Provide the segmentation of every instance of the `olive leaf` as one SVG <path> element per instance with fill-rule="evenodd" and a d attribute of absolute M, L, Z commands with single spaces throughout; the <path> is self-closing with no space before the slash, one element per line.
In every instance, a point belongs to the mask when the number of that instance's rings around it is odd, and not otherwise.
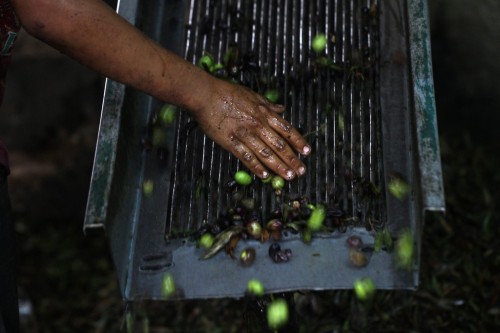
<path fill-rule="evenodd" d="M 219 251 L 227 245 L 233 236 L 237 235 L 243 231 L 243 227 L 239 226 L 234 226 L 225 230 L 216 236 L 211 247 L 209 247 L 200 259 L 203 260 L 208 259 L 212 257 Z"/>

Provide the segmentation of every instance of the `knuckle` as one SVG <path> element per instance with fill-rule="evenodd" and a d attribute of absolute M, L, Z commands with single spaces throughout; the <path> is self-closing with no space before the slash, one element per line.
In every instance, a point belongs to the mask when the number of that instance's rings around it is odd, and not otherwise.
<path fill-rule="evenodd" d="M 283 132 L 290 133 L 291 131 L 291 125 L 282 119 L 280 119 L 276 117 L 271 117 L 270 120 L 270 124 L 274 127 L 282 131 Z"/>
<path fill-rule="evenodd" d="M 272 154 L 272 150 L 267 147 L 264 148 L 259 151 L 259 152 L 261 156 L 267 158 L 271 157 L 273 153 Z"/>
<path fill-rule="evenodd" d="M 245 160 L 245 161 L 250 163 L 250 162 L 254 161 L 255 158 L 254 155 L 249 152 L 244 152 L 242 156 L 242 159 Z"/>
<path fill-rule="evenodd" d="M 279 138 L 277 138 L 274 140 L 274 144 L 278 151 L 284 151 L 286 147 L 285 141 Z"/>

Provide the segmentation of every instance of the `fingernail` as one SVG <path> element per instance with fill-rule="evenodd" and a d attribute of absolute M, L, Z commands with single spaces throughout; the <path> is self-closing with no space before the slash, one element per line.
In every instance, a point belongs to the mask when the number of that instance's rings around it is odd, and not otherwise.
<path fill-rule="evenodd" d="M 303 166 L 299 168 L 298 171 L 300 175 L 304 175 L 306 171 L 305 166 L 304 168 Z"/>
<path fill-rule="evenodd" d="M 294 176 L 295 175 L 293 171 L 292 170 L 288 170 L 286 173 L 286 178 L 288 179 L 292 179 Z"/>
<path fill-rule="evenodd" d="M 309 146 L 304 146 L 303 149 L 303 154 L 306 155 L 310 153 L 311 149 Z"/>
<path fill-rule="evenodd" d="M 269 174 L 267 171 L 263 171 L 262 174 L 262 178 L 264 179 L 268 178 Z"/>

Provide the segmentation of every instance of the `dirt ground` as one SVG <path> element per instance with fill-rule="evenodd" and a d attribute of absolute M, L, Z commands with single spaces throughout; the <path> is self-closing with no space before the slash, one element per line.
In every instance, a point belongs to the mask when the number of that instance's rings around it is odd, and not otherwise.
<path fill-rule="evenodd" d="M 9 183 L 19 245 L 19 285 L 32 301 L 40 332 L 107 332 L 118 326 L 123 310 L 104 235 L 100 233 L 84 236 L 82 226 L 98 128 L 104 79 L 23 32 L 19 38 L 7 80 L 6 96 L 0 112 L 0 135 L 10 150 L 12 172 Z M 447 188 L 452 217 L 461 217 L 471 213 L 458 210 L 463 199 L 471 207 L 489 207 L 493 220 L 499 217 L 497 204 L 493 201 L 499 194 L 488 194 L 491 201 L 478 203 L 454 191 L 473 191 L 483 198 L 488 187 L 482 186 L 483 178 L 477 188 L 468 184 L 455 188 L 456 180 L 478 174 L 483 167 L 490 173 L 500 170 L 497 159 L 488 159 L 488 152 L 496 151 L 500 139 L 498 107 L 500 103 L 500 45 L 499 2 L 485 0 L 480 6 L 471 0 L 449 1 L 442 0 L 432 2 L 433 56 L 439 126 L 443 144 L 443 159 Z M 449 264 L 445 245 L 431 239 L 430 250 L 442 251 L 443 261 L 430 258 L 439 254 L 430 251 L 423 264 L 426 271 Z M 196 306 L 189 303 L 179 305 L 179 313 L 187 313 L 194 318 L 203 318 L 197 311 L 207 310 L 206 305 Z M 448 240 L 462 228 L 441 220 L 440 235 Z M 463 238 L 449 242 L 468 249 L 473 248 L 478 239 Z M 498 300 L 488 294 L 498 286 L 488 291 L 483 290 L 498 320 Z M 424 286 L 435 285 L 431 273 L 423 273 Z M 487 273 L 500 263 L 496 257 L 483 268 Z M 481 219 L 463 219 L 469 223 L 486 223 L 481 210 Z M 426 289 L 420 296 L 429 302 L 432 292 Z M 499 174 L 491 174 L 493 185 L 500 181 Z M 493 251 L 498 248 L 489 235 L 487 241 L 494 245 Z M 500 281 L 488 275 L 488 283 Z M 451 304 L 439 303 L 443 310 Z M 443 325 L 442 332 L 454 326 Z M 457 331 L 476 331 L 473 327 Z M 461 287 L 452 283 L 452 291 Z M 211 327 L 204 318 L 199 321 Z M 171 332 L 176 331 L 164 329 L 157 332 Z M 229 304 L 218 303 L 221 309 Z M 459 156 L 464 151 L 470 155 Z M 498 233 L 497 226 L 491 232 Z"/>

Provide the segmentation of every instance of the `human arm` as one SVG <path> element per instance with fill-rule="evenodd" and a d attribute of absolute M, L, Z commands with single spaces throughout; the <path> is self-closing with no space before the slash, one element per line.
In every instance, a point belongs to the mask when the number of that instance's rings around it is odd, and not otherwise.
<path fill-rule="evenodd" d="M 269 170 L 289 180 L 305 172 L 305 167 L 294 151 L 307 155 L 310 149 L 303 137 L 289 124 L 279 116 L 283 108 L 272 104 L 263 97 L 243 87 L 215 78 L 192 64 L 163 48 L 143 34 L 118 15 L 101 0 L 11 0 L 17 14 L 24 28 L 31 34 L 99 73 L 149 94 L 165 102 L 173 104 L 189 110 L 206 134 L 224 148 L 234 154 L 253 172 L 259 177 L 265 178 Z"/>

